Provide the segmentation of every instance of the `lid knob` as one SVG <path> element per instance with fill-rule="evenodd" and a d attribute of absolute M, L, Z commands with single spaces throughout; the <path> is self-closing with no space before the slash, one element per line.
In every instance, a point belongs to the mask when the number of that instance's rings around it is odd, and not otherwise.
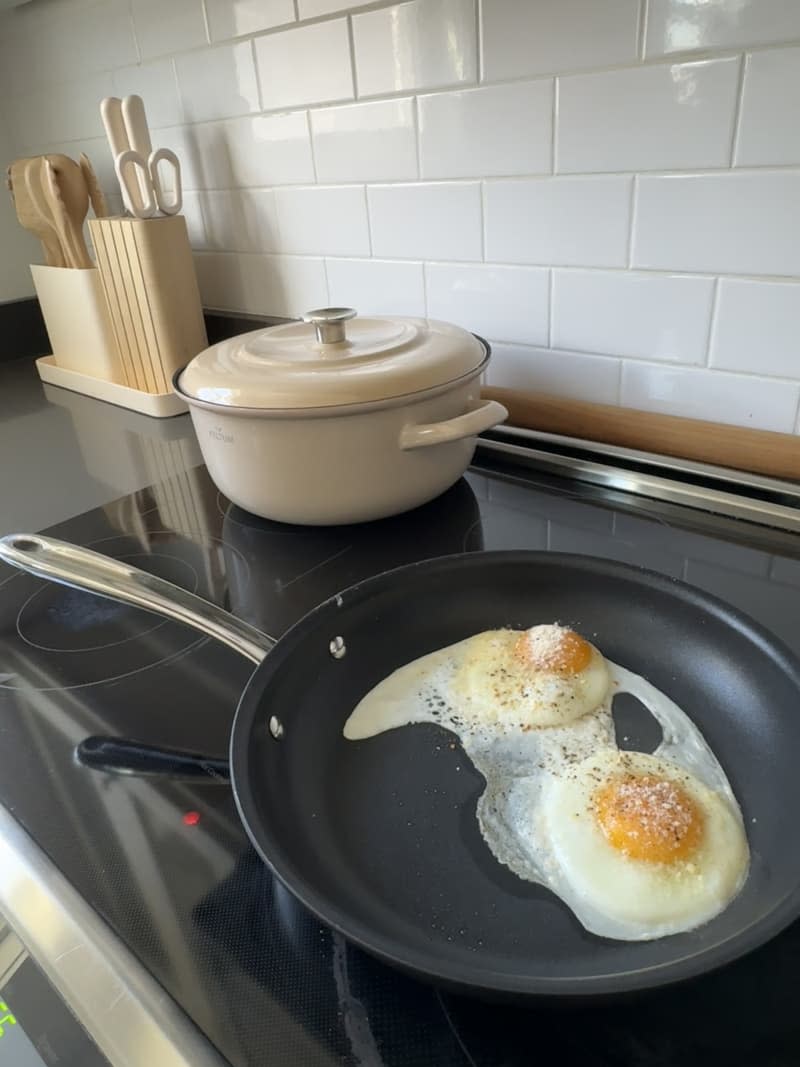
<path fill-rule="evenodd" d="M 357 313 L 355 309 L 349 308 L 323 308 L 310 311 L 303 315 L 303 321 L 311 323 L 315 326 L 317 341 L 321 344 L 333 344 L 342 342 L 346 340 L 345 325 L 346 321 L 355 317 Z"/>

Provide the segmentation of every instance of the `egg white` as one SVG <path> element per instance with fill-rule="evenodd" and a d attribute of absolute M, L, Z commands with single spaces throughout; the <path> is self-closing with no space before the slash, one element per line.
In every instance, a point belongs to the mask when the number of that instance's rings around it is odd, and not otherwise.
<path fill-rule="evenodd" d="M 745 882 L 750 858 L 740 810 L 724 771 L 700 732 L 681 708 L 645 679 L 605 659 L 600 673 L 593 655 L 589 702 L 586 688 L 567 691 L 543 675 L 525 694 L 514 682 L 509 690 L 511 699 L 498 703 L 493 686 L 484 681 L 486 667 L 503 659 L 513 631 L 489 631 L 417 659 L 385 678 L 364 697 L 345 723 L 344 736 L 355 742 L 410 723 L 431 722 L 456 732 L 467 755 L 487 782 L 476 808 L 480 832 L 496 859 L 523 879 L 548 887 L 569 906 L 586 929 L 602 937 L 645 941 L 697 927 L 724 909 Z M 680 773 L 705 816 L 706 836 L 698 857 L 703 869 L 691 892 L 652 866 L 632 863 L 613 850 L 587 815 L 587 789 L 596 786 L 597 767 L 588 773 L 597 758 L 609 765 L 620 758 L 610 706 L 614 693 L 629 692 L 643 703 L 661 725 L 663 739 L 650 758 L 665 764 L 665 773 Z M 593 699 L 599 699 L 593 710 L 584 710 Z"/>
<path fill-rule="evenodd" d="M 478 816 L 483 835 L 496 857 L 524 879 L 548 886 L 574 913 L 585 929 L 602 937 L 624 940 L 650 940 L 696 928 L 720 913 L 738 893 L 747 875 L 749 854 L 738 806 L 732 805 L 726 795 L 712 790 L 677 765 L 651 755 L 607 749 L 570 768 L 566 774 L 543 783 L 535 777 L 504 782 L 493 779 L 479 801 Z M 668 864 L 646 862 L 628 857 L 611 846 L 593 815 L 592 799 L 597 786 L 622 769 L 678 782 L 703 815 L 702 841 L 687 860 Z"/>
<path fill-rule="evenodd" d="M 553 672 L 538 672 L 525 694 L 516 678 L 507 679 L 504 691 L 506 702 L 497 701 L 496 684 L 487 681 L 493 669 L 506 662 L 507 650 L 519 636 L 519 631 L 487 631 L 422 657 L 396 670 L 364 696 L 344 725 L 344 736 L 350 740 L 361 740 L 393 728 L 420 722 L 432 722 L 455 732 L 476 768 L 486 777 L 557 774 L 561 765 L 580 761 L 600 747 L 614 743 L 614 728 L 611 714 L 609 673 L 597 650 L 582 678 L 560 678 Z M 553 721 L 567 724 L 549 726 Z"/>

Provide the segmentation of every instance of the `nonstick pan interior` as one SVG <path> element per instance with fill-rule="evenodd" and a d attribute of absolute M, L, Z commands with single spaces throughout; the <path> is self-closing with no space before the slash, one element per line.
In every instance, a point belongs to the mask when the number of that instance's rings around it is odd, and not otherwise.
<path fill-rule="evenodd" d="M 381 575 L 326 603 L 293 628 L 256 671 L 237 712 L 231 744 L 231 767 L 238 806 L 251 839 L 264 859 L 307 906 L 362 947 L 399 967 L 457 989 L 496 994 L 598 995 L 649 988 L 705 972 L 745 953 L 779 931 L 800 912 L 800 840 L 795 829 L 800 804 L 800 665 L 783 646 L 747 617 L 701 591 L 649 572 L 586 557 L 520 552 L 447 557 Z M 344 740 L 341 727 L 359 698 L 396 667 L 435 649 L 490 627 L 523 627 L 556 620 L 589 637 L 607 657 L 643 675 L 675 700 L 696 722 L 722 764 L 741 805 L 753 857 L 745 889 L 722 915 L 698 930 L 650 942 L 618 942 L 591 936 L 549 891 L 520 880 L 495 860 L 479 834 L 474 809 L 484 784 L 452 734 L 431 724 L 410 725 L 359 743 Z M 652 723 L 633 716 L 625 727 L 631 747 L 654 748 Z M 337 660 L 329 644 L 341 636 L 347 653 Z"/>

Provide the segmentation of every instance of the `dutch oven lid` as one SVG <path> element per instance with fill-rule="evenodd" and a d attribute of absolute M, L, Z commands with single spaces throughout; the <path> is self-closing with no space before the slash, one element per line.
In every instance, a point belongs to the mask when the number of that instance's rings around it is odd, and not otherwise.
<path fill-rule="evenodd" d="M 221 406 L 269 409 L 294 409 L 326 407 L 388 399 L 446 384 L 480 369 L 487 357 L 486 346 L 466 330 L 447 323 L 419 318 L 389 317 L 360 317 L 350 308 L 325 308 L 306 313 L 303 322 L 293 322 L 241 335 L 211 346 L 195 357 L 178 377 L 177 387 L 185 396 Z"/>

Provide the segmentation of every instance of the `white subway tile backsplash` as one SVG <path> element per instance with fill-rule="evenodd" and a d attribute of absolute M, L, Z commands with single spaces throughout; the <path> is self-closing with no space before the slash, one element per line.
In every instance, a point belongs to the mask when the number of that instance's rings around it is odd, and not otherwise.
<path fill-rule="evenodd" d="M 166 55 L 206 44 L 207 40 L 202 0 L 144 0 L 131 0 L 131 8 L 139 50 L 143 59 Z"/>
<path fill-rule="evenodd" d="M 720 279 L 716 322 L 711 351 L 710 366 L 737 371 L 755 371 L 759 374 L 791 378 L 800 378 L 800 282 L 767 282 Z"/>
<path fill-rule="evenodd" d="M 138 55 L 128 0 L 104 0 L 104 3 L 47 3 L 27 4 L 7 13 L 0 26 L 0 88 L 4 96 L 17 96 L 48 86 L 102 71 L 108 71 L 136 62 Z"/>
<path fill-rule="evenodd" d="M 639 0 L 488 0 L 484 0 L 481 11 L 482 23 L 483 77 L 490 81 L 538 74 L 614 65 L 636 61 L 639 11 Z"/>
<path fill-rule="evenodd" d="M 98 113 L 103 95 L 143 95 L 155 145 L 170 147 L 181 157 L 186 219 L 207 304 L 270 314 L 295 314 L 332 301 L 364 312 L 440 316 L 485 334 L 497 351 L 488 380 L 612 403 L 624 399 L 637 406 L 800 433 L 800 124 L 794 119 L 800 92 L 800 0 L 108 0 L 38 0 L 0 15 L 0 83 L 6 156 L 87 151 L 113 206 L 119 207 L 119 191 Z"/>
<path fill-rule="evenodd" d="M 753 428 L 792 433 L 800 394 L 800 385 L 711 370 L 677 367 L 636 362 L 625 362 L 622 370 L 621 403 L 632 408 L 688 417 L 736 424 Z"/>
<path fill-rule="evenodd" d="M 151 130 L 151 137 L 154 145 L 168 148 L 175 152 L 181 162 L 181 179 L 183 188 L 192 190 L 225 187 L 231 184 L 226 151 L 222 146 L 222 127 L 220 123 L 207 123 L 188 126 L 175 126 L 158 130 Z"/>
<path fill-rule="evenodd" d="M 729 165 L 740 64 L 738 56 L 714 61 L 644 67 L 593 74 L 567 76 L 560 79 L 556 170 L 566 172 L 677 169 L 720 167 Z"/>
<path fill-rule="evenodd" d="M 271 314 L 297 318 L 310 308 L 327 306 L 328 296 L 324 260 L 320 258 L 234 253 L 200 253 L 194 257 L 202 299 L 205 306 L 263 314 L 267 311 Z"/>
<path fill-rule="evenodd" d="M 183 196 L 182 213 L 186 221 L 189 243 L 194 250 L 206 249 L 208 245 L 201 199 L 202 194 L 197 191 L 183 190 Z"/>
<path fill-rule="evenodd" d="M 255 50 L 261 87 L 263 109 L 269 110 L 352 98 L 354 94 L 347 23 L 344 18 L 271 34 L 255 40 Z"/>
<path fill-rule="evenodd" d="M 540 268 L 481 265 L 429 264 L 425 267 L 428 316 L 453 322 L 494 341 L 516 342 L 532 345 L 546 345 L 548 333 L 548 309 L 549 287 L 548 271 Z"/>
<path fill-rule="evenodd" d="M 689 51 L 773 43 L 800 38 L 800 5 L 793 0 L 714 0 L 710 2 L 698 2 L 683 0 L 649 0 L 646 41 L 646 56 Z"/>
<path fill-rule="evenodd" d="M 182 121 L 182 108 L 178 90 L 173 60 L 169 58 L 163 58 L 151 62 L 119 68 L 113 72 L 113 88 L 115 96 L 122 97 L 133 94 L 139 94 L 143 99 L 150 129 L 175 125 Z"/>
<path fill-rule="evenodd" d="M 800 273 L 800 243 L 797 239 L 797 224 L 800 201 L 800 172 L 764 171 L 701 175 L 642 176 L 639 183 L 633 243 L 633 266 L 655 269 L 752 274 L 790 275 Z"/>
<path fill-rule="evenodd" d="M 358 95 L 365 96 L 473 82 L 477 77 L 477 44 L 475 32 L 475 0 L 409 0 L 396 6 L 354 15 L 352 19 Z"/>
<path fill-rule="evenodd" d="M 710 323 L 714 281 L 709 278 L 703 278 L 618 271 L 555 270 L 553 280 L 553 308 L 552 341 L 554 347 L 682 363 L 704 364 Z"/>
<path fill-rule="evenodd" d="M 444 260 L 479 260 L 481 256 L 481 218 L 480 187 L 478 183 L 432 183 L 428 184 L 404 184 L 367 187 L 373 251 L 374 255 L 389 258 Z"/>
<path fill-rule="evenodd" d="M 317 186 L 301 188 L 286 187 L 275 189 L 275 199 L 278 213 L 280 250 L 289 253 L 356 257 L 370 255 L 370 246 L 364 186 L 325 187 Z"/>
<path fill-rule="evenodd" d="M 553 83 L 549 80 L 493 86 L 422 96 L 418 99 L 420 133 L 420 177 L 429 179 L 542 173 L 551 171 Z"/>
<path fill-rule="evenodd" d="M 355 307 L 360 315 L 400 315 L 426 317 L 423 269 L 421 262 L 393 261 L 374 259 L 327 259 L 326 264 L 329 292 L 329 300 L 332 306 Z"/>
<path fill-rule="evenodd" d="M 312 183 L 315 179 L 306 111 L 269 115 L 257 115 L 155 131 L 153 135 L 154 143 L 172 148 L 181 159 L 184 188 L 207 189 L 225 189 L 235 187 L 259 187 L 287 184 Z"/>
<path fill-rule="evenodd" d="M 210 191 L 199 194 L 202 207 L 206 239 L 206 247 L 212 250 L 246 252 L 274 252 L 279 250 L 277 213 L 273 189 L 256 190 L 230 190 Z"/>
<path fill-rule="evenodd" d="M 618 402 L 618 389 L 620 362 L 615 359 L 537 347 L 527 347 L 503 344 L 492 344 L 492 360 L 487 371 L 487 382 L 492 386 L 559 394 L 570 398 L 610 404 Z"/>
<path fill-rule="evenodd" d="M 485 208 L 486 256 L 488 261 L 550 265 L 625 266 L 630 215 L 631 178 L 616 177 L 546 178 L 528 180 L 488 181 L 484 185 Z"/>
<path fill-rule="evenodd" d="M 271 115 L 262 115 L 230 120 L 224 124 L 226 142 L 224 151 L 228 158 L 232 184 L 243 186 L 266 186 L 314 182 L 314 170 L 307 118 L 304 110 Z"/>
<path fill-rule="evenodd" d="M 294 0 L 205 0 L 210 40 L 215 42 L 272 28 L 295 21 Z"/>
<path fill-rule="evenodd" d="M 115 192 L 121 195 L 114 168 L 113 161 L 105 136 L 91 139 L 82 138 L 78 146 L 74 143 L 68 143 L 53 149 L 75 158 L 82 152 L 88 156 L 98 179 L 101 188 L 107 193 Z"/>
<path fill-rule="evenodd" d="M 185 119 L 190 122 L 230 117 L 259 111 L 258 86 L 250 41 L 224 45 L 180 55 L 175 60 L 180 95 Z"/>
<path fill-rule="evenodd" d="M 735 161 L 738 166 L 761 165 L 800 164 L 800 125 L 797 114 L 797 103 L 800 99 L 800 47 L 754 53 L 746 57 L 740 124 Z"/>
<path fill-rule="evenodd" d="M 317 110 L 310 113 L 317 177 L 322 182 L 379 181 L 383 180 L 398 181 L 416 178 L 417 174 L 416 132 L 413 99 L 385 100 Z"/>
<path fill-rule="evenodd" d="M 70 80 L 78 74 L 113 70 L 137 61 L 138 55 L 129 4 L 124 0 L 106 0 L 102 3 L 87 3 L 78 8 L 65 5 L 56 24 L 52 24 L 54 5 L 50 4 L 48 9 L 42 6 L 42 22 L 36 35 L 40 58 L 46 63 L 45 80 L 52 81 Z"/>
<path fill-rule="evenodd" d="M 18 154 L 38 154 L 43 148 L 52 144 L 75 141 L 104 135 L 98 102 L 113 91 L 112 73 L 104 72 L 62 85 L 57 92 L 49 88 L 15 98 L 10 124 L 12 135 Z"/>
<path fill-rule="evenodd" d="M 311 18 L 333 13 L 358 9 L 374 2 L 374 0 L 298 0 L 299 18 L 304 19 Z"/>

